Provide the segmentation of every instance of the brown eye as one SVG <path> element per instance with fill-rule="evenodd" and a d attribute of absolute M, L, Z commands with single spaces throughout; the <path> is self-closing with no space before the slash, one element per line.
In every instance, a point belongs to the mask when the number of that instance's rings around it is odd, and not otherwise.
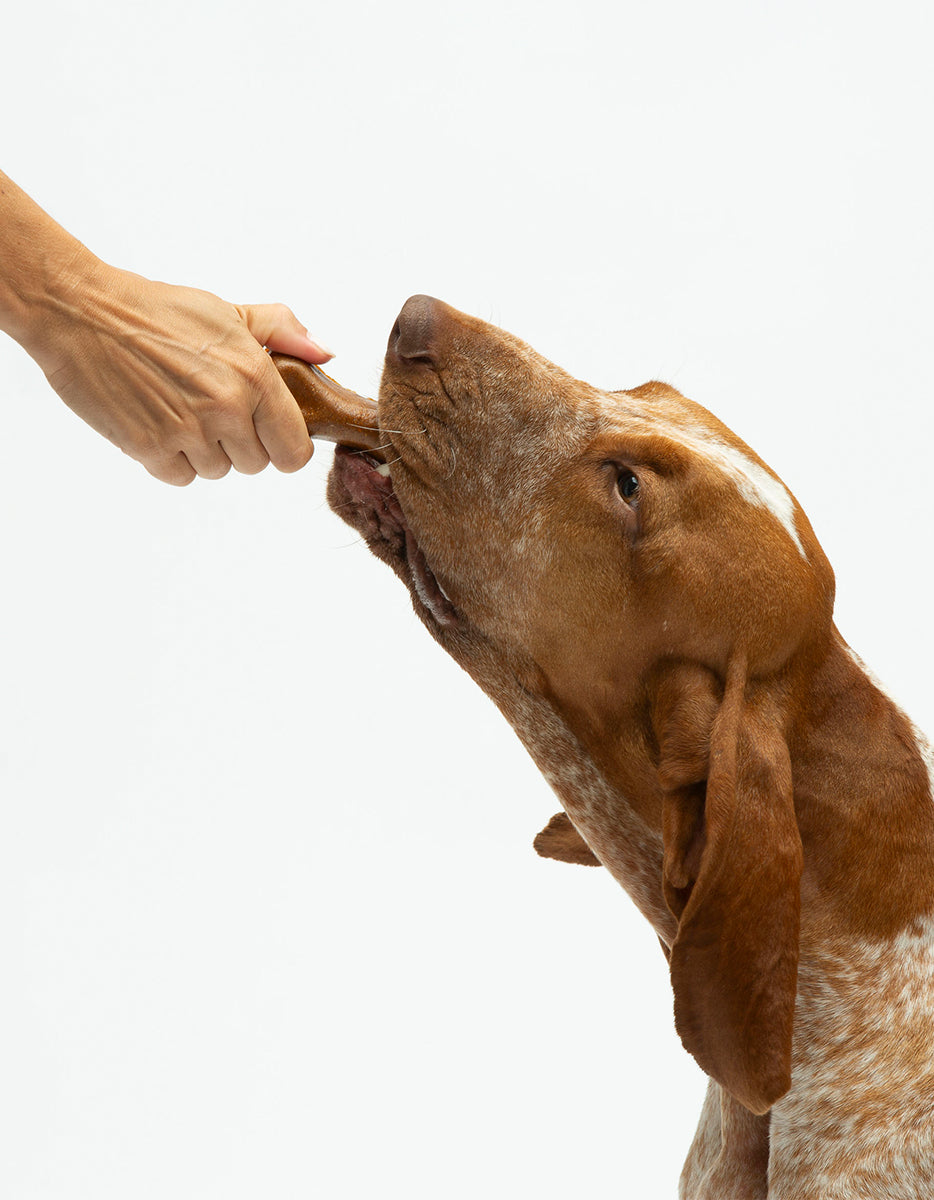
<path fill-rule="evenodd" d="M 636 475 L 630 470 L 624 469 L 619 473 L 617 484 L 618 490 L 621 496 L 625 501 L 629 502 L 638 494 L 639 488 L 639 481 Z"/>

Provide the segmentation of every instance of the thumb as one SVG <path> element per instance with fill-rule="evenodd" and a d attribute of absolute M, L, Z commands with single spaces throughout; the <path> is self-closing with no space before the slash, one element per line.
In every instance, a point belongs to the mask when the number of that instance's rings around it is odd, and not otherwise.
<path fill-rule="evenodd" d="M 251 333 L 260 344 L 272 350 L 292 355 L 314 364 L 324 363 L 333 357 L 333 352 L 308 336 L 307 330 L 289 308 L 282 304 L 240 305 L 236 308 Z"/>

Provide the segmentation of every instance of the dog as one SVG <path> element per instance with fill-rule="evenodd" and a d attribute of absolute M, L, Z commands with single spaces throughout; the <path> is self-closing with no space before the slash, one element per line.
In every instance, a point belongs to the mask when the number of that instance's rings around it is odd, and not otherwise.
<path fill-rule="evenodd" d="M 416 612 L 431 634 L 495 701 L 557 794 L 563 809 L 534 840 L 541 856 L 608 869 L 651 923 L 669 963 L 677 1032 L 711 1082 L 681 1179 L 682 1200 L 914 1200 L 934 1193 L 934 761 L 929 745 L 873 679 L 833 625 L 835 577 L 804 512 L 777 475 L 716 417 L 661 382 L 610 393 L 576 380 L 515 337 L 428 296 L 407 300 L 390 335 L 378 401 L 379 440 L 337 448 L 328 486 L 329 503 L 408 586 Z"/>

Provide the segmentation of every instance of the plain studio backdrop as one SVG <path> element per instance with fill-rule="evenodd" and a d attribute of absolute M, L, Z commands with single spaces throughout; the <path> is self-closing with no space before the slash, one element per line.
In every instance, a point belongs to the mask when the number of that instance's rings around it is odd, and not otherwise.
<path fill-rule="evenodd" d="M 0 820 L 0 1195 L 11 1200 L 464 1198 L 673 1197 L 705 1085 L 675 1036 L 665 962 L 650 929 L 608 875 L 537 859 L 530 840 L 558 806 L 503 718 L 420 627 L 404 588 L 324 505 L 328 446 L 298 475 L 233 476 L 179 490 L 160 484 L 70 414 L 17 345 L 0 337 L 3 516 L 2 816 Z M 405 297 L 422 290 L 512 330 L 582 379 L 613 389 L 660 377 L 715 411 L 775 467 L 803 503 L 838 573 L 838 625 L 923 727 L 934 728 L 930 675 L 932 195 L 931 4 L 417 2 L 116 4 L 7 4 L 0 27 L 3 168 L 104 259 L 148 276 L 203 287 L 237 302 L 285 301 L 338 355 L 328 370 L 349 387 L 375 395 L 388 331 Z"/>

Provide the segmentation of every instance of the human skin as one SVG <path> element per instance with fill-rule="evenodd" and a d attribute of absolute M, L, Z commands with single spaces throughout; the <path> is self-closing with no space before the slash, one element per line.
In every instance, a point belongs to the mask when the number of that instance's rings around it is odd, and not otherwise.
<path fill-rule="evenodd" d="M 308 463 L 314 449 L 297 405 L 263 347 L 321 364 L 331 357 L 284 304 L 233 305 L 206 291 L 154 281 L 105 263 L 49 216 L 9 178 L 0 171 L 0 329 L 12 336 L 40 366 L 53 389 L 78 416 L 165 483 L 184 486 L 198 476 L 217 480 L 231 469 L 252 475 L 272 463 L 279 471 L 294 472 Z"/>

